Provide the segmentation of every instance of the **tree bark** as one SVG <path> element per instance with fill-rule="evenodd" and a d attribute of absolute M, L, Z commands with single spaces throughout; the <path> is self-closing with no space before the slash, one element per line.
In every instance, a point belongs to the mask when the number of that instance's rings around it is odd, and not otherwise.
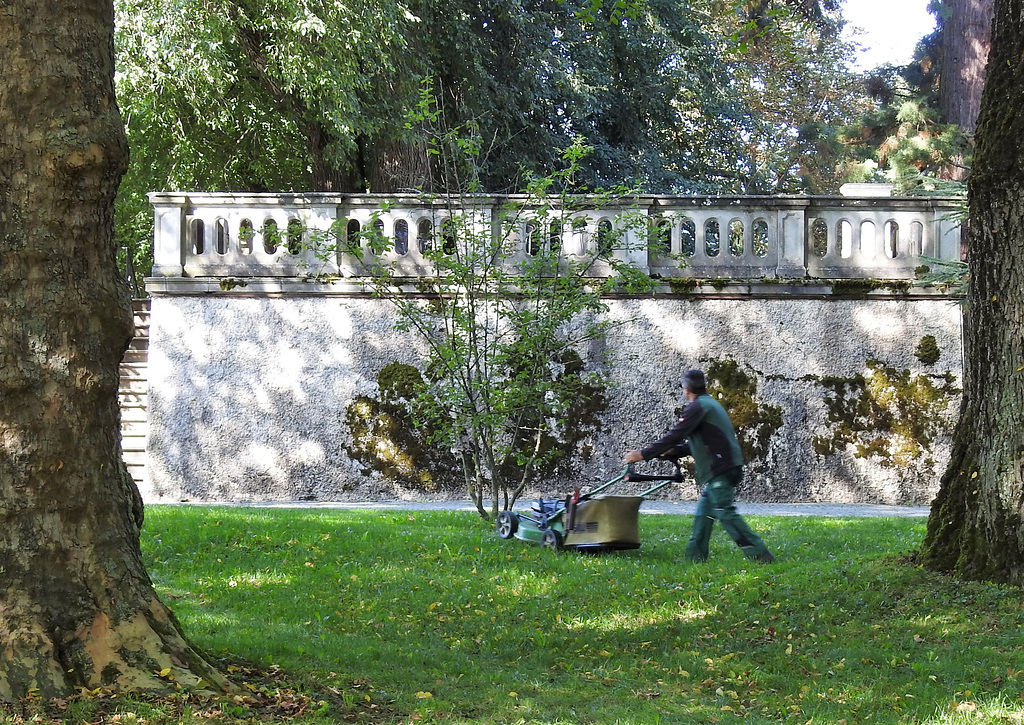
<path fill-rule="evenodd" d="M 967 134 L 972 135 L 976 129 L 985 77 L 985 70 L 991 42 L 991 29 L 994 0 L 946 0 L 944 4 L 950 13 L 942 20 L 940 106 L 944 122 L 958 124 Z"/>
<path fill-rule="evenodd" d="M 182 637 L 173 615 L 158 599 L 142 563 L 139 540 L 143 504 L 121 458 L 118 424 L 117 366 L 131 334 L 130 298 L 117 272 L 113 234 L 113 199 L 128 156 L 113 89 L 113 8 L 110 0 L 8 0 L 0 5 L 0 522 L 0 700 L 13 701 L 33 692 L 44 698 L 65 695 L 80 687 L 118 690 L 161 689 L 178 684 L 227 684 Z"/>
<path fill-rule="evenodd" d="M 991 31 L 994 0 L 945 0 L 944 7 L 947 11 L 942 19 L 939 97 L 939 110 L 944 122 L 958 125 L 969 137 L 975 135 L 985 79 L 985 71 L 991 44 Z M 962 155 L 958 154 L 938 172 L 941 178 L 959 181 L 966 180 L 969 170 Z M 966 240 L 962 239 L 966 256 Z"/>
<path fill-rule="evenodd" d="M 921 555 L 927 566 L 963 577 L 1024 585 L 1024 399 L 1024 142 L 1024 114 L 1019 113 L 1024 104 L 1024 0 L 996 0 L 993 41 L 976 137 L 976 154 L 968 186 L 970 213 L 970 282 L 965 329 L 965 395 L 954 439 L 952 458 L 932 507 Z"/>

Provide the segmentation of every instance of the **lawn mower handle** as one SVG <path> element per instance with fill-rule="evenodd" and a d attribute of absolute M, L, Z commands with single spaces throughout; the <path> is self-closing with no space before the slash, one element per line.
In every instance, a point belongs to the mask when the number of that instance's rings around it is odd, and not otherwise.
<path fill-rule="evenodd" d="M 678 462 L 673 462 L 676 472 L 673 474 L 641 474 L 635 472 L 633 464 L 628 464 L 623 473 L 621 479 L 627 481 L 646 481 L 683 482 L 684 476 Z"/>
<path fill-rule="evenodd" d="M 635 472 L 632 464 L 627 465 L 622 476 L 623 480 L 628 481 L 655 481 L 660 482 L 638 495 L 645 498 L 671 482 L 682 483 L 685 479 L 678 461 L 672 461 L 675 468 L 675 474 L 640 474 Z"/>
<path fill-rule="evenodd" d="M 579 496 L 578 500 L 586 500 L 622 481 L 646 482 L 655 481 L 660 482 L 638 495 L 642 497 L 646 497 L 671 482 L 682 483 L 685 479 L 678 461 L 671 461 L 677 471 L 673 474 L 664 474 L 656 475 L 635 473 L 633 464 L 626 465 L 622 473 L 612 479 L 588 492 Z"/>

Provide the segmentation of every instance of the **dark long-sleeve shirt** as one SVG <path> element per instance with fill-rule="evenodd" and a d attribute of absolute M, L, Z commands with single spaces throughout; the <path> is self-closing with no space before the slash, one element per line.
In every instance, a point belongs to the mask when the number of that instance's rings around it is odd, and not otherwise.
<path fill-rule="evenodd" d="M 724 408 L 708 394 L 703 394 L 685 407 L 676 423 L 663 437 L 640 451 L 645 461 L 656 457 L 688 440 L 695 465 L 695 477 L 701 486 L 715 476 L 733 468 L 743 465 L 742 453 L 731 421 Z"/>

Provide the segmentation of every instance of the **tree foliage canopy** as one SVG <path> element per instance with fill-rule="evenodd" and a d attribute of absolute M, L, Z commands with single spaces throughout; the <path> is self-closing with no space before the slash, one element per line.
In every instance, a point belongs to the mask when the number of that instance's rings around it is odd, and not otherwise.
<path fill-rule="evenodd" d="M 231 191 L 295 190 L 388 191 L 429 188 L 436 178 L 422 124 L 410 115 L 427 87 L 446 131 L 461 128 L 480 145 L 471 175 L 479 190 L 500 192 L 523 188 L 526 178 L 551 174 L 563 168 L 559 153 L 577 141 L 594 150 L 578 178 L 584 188 L 625 184 L 646 192 L 678 193 L 835 191 L 845 172 L 835 129 L 864 108 L 858 77 L 845 68 L 849 52 L 834 30 L 842 21 L 832 1 L 723 2 L 708 0 L 360 0 L 342 5 L 321 0 L 117 0 L 118 92 L 134 157 L 119 198 L 119 235 L 124 242 L 145 246 L 150 223 L 145 191 L 187 189 Z"/>

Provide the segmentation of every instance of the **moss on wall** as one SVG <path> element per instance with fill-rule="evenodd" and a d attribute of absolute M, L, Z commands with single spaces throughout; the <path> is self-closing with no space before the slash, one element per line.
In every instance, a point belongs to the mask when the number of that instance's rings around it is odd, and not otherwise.
<path fill-rule="evenodd" d="M 432 491 L 464 483 L 459 460 L 449 451 L 442 451 L 429 442 L 429 432 L 416 425 L 415 407 L 418 396 L 428 381 L 418 369 L 410 365 L 395 362 L 385 366 L 378 374 L 378 396 L 359 396 L 346 408 L 345 421 L 353 440 L 346 450 L 351 458 L 363 465 L 365 475 L 375 471 L 387 480 L 415 490 Z M 572 473 L 595 452 L 589 440 L 603 428 L 601 416 L 607 410 L 608 398 L 604 378 L 586 373 L 584 362 L 577 352 L 569 350 L 553 361 L 558 369 L 557 382 L 565 403 L 561 426 L 550 432 L 546 421 L 526 426 L 528 430 L 544 427 L 539 452 L 541 460 L 534 473 L 535 478 Z M 534 450 L 537 441 L 532 437 L 519 441 L 524 449 Z M 512 475 L 517 464 L 510 458 L 506 475 Z"/>
<path fill-rule="evenodd" d="M 922 337 L 916 347 L 914 353 L 916 358 L 924 364 L 930 366 L 935 364 L 941 358 L 941 352 L 935 337 L 929 334 Z"/>
<path fill-rule="evenodd" d="M 387 480 L 406 487 L 429 492 L 452 486 L 461 481 L 454 456 L 449 451 L 441 451 L 429 444 L 427 432 L 416 426 L 413 414 L 414 402 L 425 382 L 421 374 L 414 366 L 391 362 L 378 373 L 379 397 L 358 396 L 346 408 L 345 421 L 351 436 L 351 444 L 345 448 L 349 456 L 364 466 L 364 474 L 379 473 Z"/>
<path fill-rule="evenodd" d="M 387 402 L 396 403 L 403 400 L 412 401 L 417 397 L 424 384 L 424 380 L 418 369 L 410 365 L 395 362 L 387 365 L 379 372 L 377 378 L 381 399 Z"/>
<path fill-rule="evenodd" d="M 607 409 L 609 402 L 604 378 L 586 373 L 584 361 L 575 350 L 567 350 L 556 362 L 563 367 L 557 378 L 559 385 L 565 392 L 563 396 L 567 404 L 557 436 L 545 435 L 542 444 L 545 461 L 537 470 L 538 477 L 573 473 L 578 467 L 577 455 L 585 462 L 593 455 L 593 445 L 586 442 L 603 429 L 602 416 Z"/>
<path fill-rule="evenodd" d="M 681 296 L 695 296 L 700 288 L 711 287 L 718 293 L 731 285 L 748 285 L 752 283 L 759 285 L 775 285 L 780 288 L 790 287 L 798 291 L 809 284 L 816 285 L 828 285 L 831 289 L 832 295 L 839 298 L 868 298 L 871 292 L 887 291 L 894 295 L 908 295 L 912 287 L 912 281 L 865 278 L 835 279 L 787 278 L 769 277 L 754 279 L 714 278 L 705 279 L 674 277 L 659 277 L 658 281 L 667 287 L 671 294 Z"/>
<path fill-rule="evenodd" d="M 867 361 L 868 374 L 844 378 L 819 378 L 819 382 L 827 391 L 824 397 L 830 429 L 829 434 L 812 437 L 814 451 L 821 457 L 833 455 L 852 446 L 856 457 L 877 459 L 883 467 L 904 466 L 923 458 L 927 464 L 933 439 L 945 429 L 945 415 L 951 398 L 961 392 L 955 385 L 955 377 L 948 373 L 933 380 L 926 375 L 914 375 L 908 370 L 900 371 L 876 361 Z"/>
<path fill-rule="evenodd" d="M 691 278 L 664 278 L 662 281 L 666 283 L 671 293 L 678 295 L 690 295 L 694 294 L 699 284 L 698 280 Z"/>
<path fill-rule="evenodd" d="M 910 281 L 901 281 L 870 279 L 845 279 L 841 280 L 831 280 L 831 284 L 833 295 L 844 297 L 865 297 L 871 292 L 879 290 L 888 290 L 893 293 L 900 294 L 908 294 L 911 285 Z"/>
<path fill-rule="evenodd" d="M 705 371 L 708 382 L 708 390 L 727 410 L 735 428 L 744 457 L 748 464 L 763 462 L 769 454 L 771 438 L 783 425 L 782 407 L 759 404 L 757 400 L 757 381 L 748 371 L 743 369 L 735 359 L 729 358 L 722 360 L 708 360 Z"/>

